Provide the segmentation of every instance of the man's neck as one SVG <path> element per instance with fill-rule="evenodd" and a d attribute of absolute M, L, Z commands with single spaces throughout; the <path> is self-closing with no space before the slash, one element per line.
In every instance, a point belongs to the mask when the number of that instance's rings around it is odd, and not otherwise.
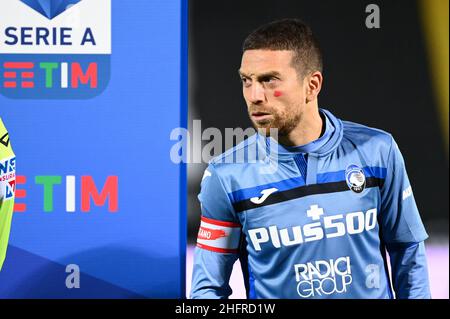
<path fill-rule="evenodd" d="M 301 119 L 294 130 L 292 130 L 290 134 L 286 136 L 279 136 L 279 143 L 286 146 L 296 146 L 305 145 L 309 143 L 318 139 L 323 133 L 325 127 L 325 123 L 320 115 L 319 111 L 317 107 L 310 106 L 303 114 Z"/>

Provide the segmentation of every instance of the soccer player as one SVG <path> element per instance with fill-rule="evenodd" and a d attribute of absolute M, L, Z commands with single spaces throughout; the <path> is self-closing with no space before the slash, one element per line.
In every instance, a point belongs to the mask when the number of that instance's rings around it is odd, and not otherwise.
<path fill-rule="evenodd" d="M 0 117 L 0 270 L 1 270 L 5 259 L 9 236 L 14 204 L 15 182 L 15 156 L 12 149 L 8 133 Z"/>
<path fill-rule="evenodd" d="M 400 150 L 391 135 L 381 130 L 338 119 L 329 111 L 318 107 L 318 96 L 323 82 L 321 53 L 310 28 L 299 20 L 285 19 L 262 26 L 248 36 L 243 45 L 243 53 L 239 74 L 242 80 L 242 89 L 250 118 L 258 133 L 211 161 L 203 177 L 199 197 L 202 215 L 194 259 L 191 298 L 227 298 L 232 292 L 228 282 L 236 259 L 241 259 L 248 298 L 430 298 L 424 241 L 428 236 L 422 224 Z M 234 160 L 242 151 L 246 152 L 243 162 Z M 267 134 L 274 128 L 279 129 L 277 138 Z M 388 267 L 389 257 L 391 272 Z"/>

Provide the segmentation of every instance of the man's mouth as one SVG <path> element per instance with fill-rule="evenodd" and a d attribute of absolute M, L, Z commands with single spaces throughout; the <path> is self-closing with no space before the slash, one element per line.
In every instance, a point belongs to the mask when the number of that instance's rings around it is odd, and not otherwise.
<path fill-rule="evenodd" d="M 266 112 L 252 112 L 251 114 L 251 118 L 255 121 L 260 121 L 269 119 L 272 115 L 270 113 Z"/>

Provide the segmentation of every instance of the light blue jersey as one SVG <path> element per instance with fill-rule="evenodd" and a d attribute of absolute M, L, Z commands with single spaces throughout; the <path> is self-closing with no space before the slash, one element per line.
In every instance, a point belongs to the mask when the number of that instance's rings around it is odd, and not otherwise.
<path fill-rule="evenodd" d="M 203 177 L 199 197 L 202 209 L 202 215 L 195 253 L 191 298 L 226 298 L 232 293 L 228 283 L 235 260 L 241 258 L 248 298 L 395 298 L 391 286 L 386 249 L 391 256 L 392 284 L 397 298 L 430 298 L 427 268 L 423 241 L 428 237 L 421 220 L 399 148 L 389 133 L 350 122 L 339 120 L 328 111 L 320 110 L 326 121 L 326 129 L 321 138 L 303 147 L 284 148 L 272 139 L 256 134 L 211 161 Z"/>

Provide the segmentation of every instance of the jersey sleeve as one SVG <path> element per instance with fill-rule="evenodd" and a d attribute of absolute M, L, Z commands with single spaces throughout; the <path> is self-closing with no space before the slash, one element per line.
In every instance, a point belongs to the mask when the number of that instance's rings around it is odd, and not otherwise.
<path fill-rule="evenodd" d="M 393 284 L 397 299 L 431 299 L 431 294 L 429 284 L 429 280 L 424 241 L 419 243 L 407 244 L 392 244 L 388 246 L 388 250 L 390 259 L 393 277 Z"/>
<path fill-rule="evenodd" d="M 15 160 L 15 156 L 13 152 L 8 132 L 4 126 L 2 121 L 0 118 L 0 270 L 1 270 L 5 259 L 9 238 L 12 217 L 14 205 L 15 183 L 15 169 L 16 165 Z"/>
<path fill-rule="evenodd" d="M 381 207 L 380 218 L 383 241 L 387 244 L 394 243 L 417 243 L 423 241 L 428 238 L 417 207 L 407 173 L 404 160 L 396 142 L 392 138 L 392 144 L 388 159 L 387 169 L 385 181 L 381 191 Z"/>
<path fill-rule="evenodd" d="M 397 298 L 407 299 L 418 298 L 430 298 L 427 263 L 425 252 L 424 240 L 428 238 L 417 207 L 407 173 L 404 160 L 396 142 L 392 138 L 392 144 L 389 156 L 386 178 L 381 193 L 382 200 L 380 216 L 381 232 L 382 239 L 389 253 L 392 271 L 393 283 L 395 292 Z"/>
<path fill-rule="evenodd" d="M 232 292 L 229 282 L 234 263 L 238 258 L 238 254 L 241 232 L 241 226 L 235 214 L 227 193 L 223 185 L 221 180 L 212 164 L 210 164 L 204 173 L 201 185 L 201 191 L 198 197 L 201 205 L 201 222 L 197 239 L 197 245 L 195 249 L 192 280 L 191 298 L 226 299 Z"/>

